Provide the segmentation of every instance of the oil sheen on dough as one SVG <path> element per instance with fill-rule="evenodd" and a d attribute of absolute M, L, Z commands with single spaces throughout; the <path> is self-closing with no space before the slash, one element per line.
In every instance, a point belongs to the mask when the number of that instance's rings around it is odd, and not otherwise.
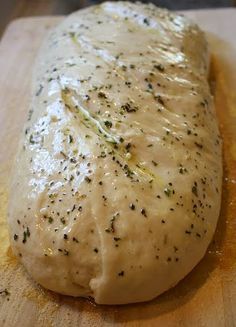
<path fill-rule="evenodd" d="M 150 300 L 173 286 L 193 269 L 203 256 L 212 238 L 219 214 L 222 176 L 221 145 L 213 101 L 207 80 L 208 70 L 208 52 L 204 35 L 197 26 L 181 16 L 153 6 L 126 2 L 106 3 L 74 13 L 67 18 L 50 34 L 42 47 L 35 68 L 29 117 L 19 149 L 14 171 L 9 209 L 9 222 L 11 243 L 14 251 L 34 279 L 46 288 L 64 294 L 75 296 L 92 296 L 99 304 L 120 304 Z"/>

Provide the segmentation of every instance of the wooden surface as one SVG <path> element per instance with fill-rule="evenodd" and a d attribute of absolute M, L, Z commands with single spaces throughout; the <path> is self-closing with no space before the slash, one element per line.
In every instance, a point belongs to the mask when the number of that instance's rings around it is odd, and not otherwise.
<path fill-rule="evenodd" d="M 187 12 L 206 30 L 213 54 L 212 75 L 217 108 L 222 136 L 224 141 L 224 179 L 222 208 L 216 235 L 205 257 L 200 263 L 178 286 L 164 294 L 155 300 L 148 303 L 122 306 L 96 306 L 87 300 L 61 296 L 42 289 L 32 281 L 23 268 L 12 255 L 9 245 L 6 224 L 6 215 L 9 175 L 11 166 L 22 125 L 27 115 L 28 107 L 32 64 L 41 41 L 48 29 L 60 21 L 60 17 L 50 17 L 21 19 L 14 22 L 9 26 L 0 45 L 0 136 L 1 140 L 0 155 L 0 310 L 0 327 L 75 326 L 156 326 L 173 327 L 177 326 L 192 327 L 206 326 L 219 327 L 223 326 L 230 327 L 236 326 L 236 238 L 235 234 L 236 226 L 236 97 L 235 93 L 236 77 L 236 64 L 235 60 L 236 46 L 236 9 L 226 10 Z"/>
<path fill-rule="evenodd" d="M 35 16 L 48 15 L 65 15 L 71 13 L 71 12 L 90 4 L 94 1 L 92 0 L 2 0 L 0 3 L 0 36 L 4 29 L 9 22 L 14 19 L 21 17 Z M 236 1 L 236 0 L 221 0 L 222 2 L 226 1 L 228 6 L 229 5 L 228 1 Z"/>

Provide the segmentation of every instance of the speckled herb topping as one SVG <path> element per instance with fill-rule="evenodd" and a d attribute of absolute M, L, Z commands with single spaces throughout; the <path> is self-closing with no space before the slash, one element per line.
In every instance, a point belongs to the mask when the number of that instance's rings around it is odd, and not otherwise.
<path fill-rule="evenodd" d="M 54 260 L 61 260 L 75 276 L 75 280 L 87 290 L 90 281 L 100 270 L 101 264 L 109 270 L 112 261 L 114 266 L 104 278 L 125 288 L 137 276 L 159 274 L 184 267 L 188 253 L 199 247 L 199 254 L 205 249 L 213 232 L 218 212 L 215 202 L 220 196 L 221 165 L 220 160 L 220 139 L 216 123 L 213 102 L 207 82 L 206 45 L 200 30 L 182 17 L 149 5 L 122 3 L 106 3 L 102 6 L 94 7 L 81 14 L 75 14 L 52 33 L 42 49 L 40 62 L 37 67 L 34 88 L 34 96 L 25 133 L 25 140 L 19 156 L 20 163 L 28 173 L 16 187 L 22 207 L 20 211 L 13 209 L 12 218 L 16 222 L 12 228 L 12 238 L 17 253 L 27 266 L 28 259 L 24 257 L 24 247 L 31 248 L 37 246 L 37 257 L 44 256 L 48 266 L 53 265 Z M 84 256 L 91 271 L 86 277 L 81 277 L 80 266 Z M 77 255 L 77 264 L 72 263 Z M 152 269 L 147 262 L 152 263 Z"/>

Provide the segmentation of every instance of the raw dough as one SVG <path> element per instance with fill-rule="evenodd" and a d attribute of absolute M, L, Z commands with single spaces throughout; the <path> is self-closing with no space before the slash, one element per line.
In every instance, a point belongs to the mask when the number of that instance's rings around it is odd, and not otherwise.
<path fill-rule="evenodd" d="M 12 248 L 33 278 L 46 288 L 64 294 L 75 296 L 92 296 L 99 304 L 120 304 L 150 300 L 173 286 L 194 268 L 205 253 L 214 233 L 220 208 L 222 170 L 221 145 L 213 101 L 208 84 L 208 52 L 204 34 L 197 26 L 180 15 L 149 5 L 125 2 L 108 2 L 72 14 L 53 31 L 45 42 L 38 57 L 34 75 L 30 113 L 15 165 L 9 209 L 9 223 Z"/>

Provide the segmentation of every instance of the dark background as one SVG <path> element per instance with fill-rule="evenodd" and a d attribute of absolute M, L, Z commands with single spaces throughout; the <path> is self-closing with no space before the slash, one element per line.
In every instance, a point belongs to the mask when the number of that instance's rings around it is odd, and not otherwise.
<path fill-rule="evenodd" d="M 0 36 L 1 36 L 7 24 L 13 19 L 20 17 L 32 16 L 49 15 L 64 15 L 83 7 L 93 4 L 98 3 L 103 1 L 87 0 L 0 0 Z M 142 1 L 145 2 L 153 2 L 159 6 L 174 10 L 187 9 L 214 8 L 236 6 L 236 0 L 168 0 L 153 0 L 151 1 Z"/>

